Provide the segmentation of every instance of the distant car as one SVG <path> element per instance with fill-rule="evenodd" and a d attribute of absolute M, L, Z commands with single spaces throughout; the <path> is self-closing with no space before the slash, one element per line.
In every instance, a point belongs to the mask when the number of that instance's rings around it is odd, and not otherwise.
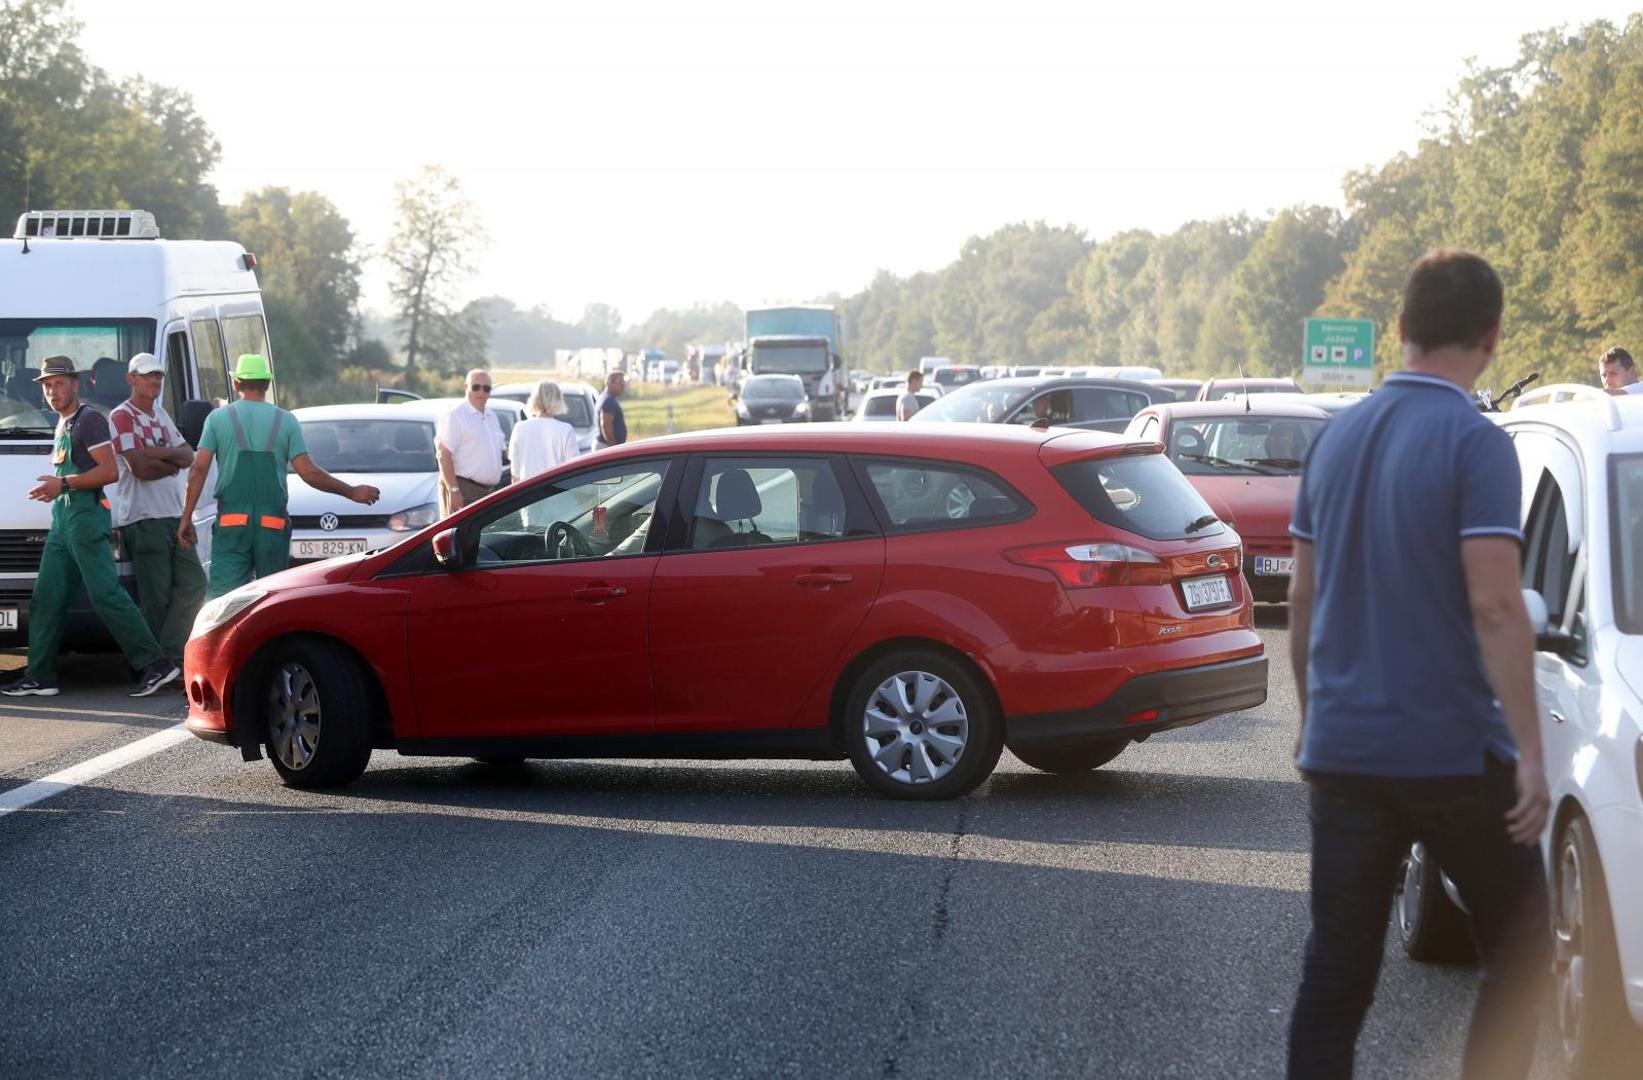
<path fill-rule="evenodd" d="M 955 365 L 948 365 L 936 369 L 928 380 L 946 390 L 951 390 L 982 380 L 981 368 Z"/>
<path fill-rule="evenodd" d="M 1286 603 L 1294 551 L 1289 525 L 1306 454 L 1331 416 L 1327 411 L 1292 402 L 1266 402 L 1255 396 L 1249 400 L 1177 403 L 1151 407 L 1136 415 L 1125 431 L 1126 438 L 1164 443 L 1168 455 L 1219 517 L 1236 529 L 1245 542 L 1244 571 L 1256 601 Z"/>
<path fill-rule="evenodd" d="M 1175 395 L 1175 401 L 1188 401 L 1195 400 L 1203 384 L 1203 380 L 1193 379 L 1159 379 L 1151 381 L 1154 386 L 1168 390 Z"/>
<path fill-rule="evenodd" d="M 1068 374 L 1079 377 L 1085 377 L 1134 380 L 1138 381 L 1155 382 L 1164 378 L 1161 369 L 1142 366 L 1109 366 L 1094 365 L 1070 368 Z"/>
<path fill-rule="evenodd" d="M 905 392 L 905 388 L 895 389 L 871 390 L 863 397 L 853 418 L 856 421 L 895 421 L 897 417 L 897 403 Z M 937 395 L 921 390 L 916 396 L 921 411 L 937 400 Z"/>
<path fill-rule="evenodd" d="M 1258 402 L 1287 402 L 1306 405 L 1324 410 L 1333 414 L 1344 410 L 1356 404 L 1368 396 L 1367 393 L 1345 392 L 1329 392 L 1293 394 L 1281 393 L 1262 393 L 1254 396 Z M 1222 400 L 1238 401 L 1247 395 L 1236 394 Z"/>
<path fill-rule="evenodd" d="M 293 470 L 287 477 L 289 513 L 292 521 L 291 561 L 294 565 L 383 548 L 438 520 L 438 470 L 434 446 L 435 424 L 451 405 L 417 401 L 400 404 L 355 404 L 306 407 L 294 410 L 311 458 L 317 465 L 350 484 L 372 484 L 380 489 L 381 499 L 367 508 L 342 497 L 310 488 Z"/>
<path fill-rule="evenodd" d="M 955 390 L 912 418 L 917 422 L 971 422 L 1072 427 L 1117 432 L 1126 429 L 1132 416 L 1153 403 L 1171 400 L 1167 392 L 1153 390 L 1149 384 L 1129 381 L 1076 378 L 1013 378 L 978 382 Z"/>
<path fill-rule="evenodd" d="M 942 367 L 952 365 L 953 361 L 949 358 L 936 356 L 928 356 L 920 358 L 918 370 L 927 377 L 934 371 Z"/>
<path fill-rule="evenodd" d="M 595 417 L 597 394 L 591 386 L 580 381 L 557 381 L 568 409 L 562 419 L 571 424 L 576 433 L 579 453 L 587 453 L 593 451 L 597 430 Z M 535 383 L 508 383 L 497 385 L 493 390 L 492 401 L 509 400 L 525 406 L 535 389 Z"/>
<path fill-rule="evenodd" d="M 788 374 L 762 374 L 751 376 L 744 380 L 734 401 L 738 426 L 803 422 L 809 422 L 812 416 L 804 382 L 799 376 Z"/>
<path fill-rule="evenodd" d="M 1014 377 L 1018 378 L 1037 377 L 1046 373 L 1047 369 L 1042 366 L 1034 365 L 1019 365 L 1009 369 L 1006 377 Z"/>
<path fill-rule="evenodd" d="M 1196 399 L 1202 401 L 1213 401 L 1240 394 L 1284 393 L 1289 394 L 1304 394 L 1303 388 L 1291 378 L 1221 378 L 1206 380 L 1200 388 Z"/>
<path fill-rule="evenodd" d="M 277 774 L 294 789 L 345 785 L 366 771 L 374 749 L 506 763 L 532 758 L 781 757 L 849 761 L 870 790 L 898 800 L 958 798 L 987 779 L 1006 745 L 1026 764 L 1054 773 L 1084 773 L 1114 759 L 1132 743 L 1265 701 L 1268 662 L 1238 568 L 1239 536 L 1212 520 L 1206 504 L 1154 447 L 1098 432 L 935 426 L 869 429 L 836 424 L 674 435 L 599 451 L 478 501 L 388 550 L 263 578 L 206 605 L 187 647 L 188 731 L 253 756 L 266 746 Z"/>
<path fill-rule="evenodd" d="M 907 385 L 907 380 L 905 376 L 884 376 L 873 379 L 869 390 L 878 390 L 889 389 L 904 391 Z M 937 383 L 925 378 L 920 392 L 930 394 L 936 397 L 944 397 L 944 389 Z"/>

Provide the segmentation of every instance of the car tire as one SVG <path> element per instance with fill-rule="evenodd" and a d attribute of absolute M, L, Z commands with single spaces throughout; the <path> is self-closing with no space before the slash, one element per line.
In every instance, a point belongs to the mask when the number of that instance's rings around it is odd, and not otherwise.
<path fill-rule="evenodd" d="M 940 800 L 963 796 L 989 777 L 1003 749 L 1003 723 L 989 691 L 965 665 L 935 651 L 907 650 L 877 659 L 858 675 L 847 698 L 841 723 L 847 756 L 864 782 L 879 795 L 904 800 Z"/>
<path fill-rule="evenodd" d="M 288 787 L 315 788 L 339 786 L 352 782 L 365 771 L 371 752 L 371 703 L 365 678 L 358 665 L 346 656 L 311 642 L 298 641 L 282 646 L 266 668 L 262 697 L 267 747 L 272 764 Z"/>
<path fill-rule="evenodd" d="M 1577 815 L 1562 827 L 1554 853 L 1553 913 L 1555 996 L 1559 1031 L 1569 1076 L 1581 1080 L 1620 1077 L 1628 1065 L 1635 1066 L 1640 1038 L 1627 1009 L 1605 876 L 1589 822 Z"/>
<path fill-rule="evenodd" d="M 1126 737 L 1115 737 L 1070 747 L 1009 749 L 1018 759 L 1035 769 L 1057 775 L 1072 775 L 1087 772 L 1106 764 L 1118 756 L 1132 741 Z"/>
<path fill-rule="evenodd" d="M 1418 962 L 1442 962 L 1468 959 L 1473 953 L 1468 916 L 1454 902 L 1445 890 L 1439 866 L 1420 842 L 1416 840 L 1401 860 L 1393 896 L 1393 917 L 1406 956 Z"/>

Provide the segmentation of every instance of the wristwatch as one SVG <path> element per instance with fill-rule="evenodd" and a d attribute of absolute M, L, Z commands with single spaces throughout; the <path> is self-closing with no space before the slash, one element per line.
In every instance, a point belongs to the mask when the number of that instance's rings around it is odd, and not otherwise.
<path fill-rule="evenodd" d="M 69 478 L 66 474 L 59 477 L 61 485 L 60 495 L 68 493 L 71 489 L 69 483 Z"/>

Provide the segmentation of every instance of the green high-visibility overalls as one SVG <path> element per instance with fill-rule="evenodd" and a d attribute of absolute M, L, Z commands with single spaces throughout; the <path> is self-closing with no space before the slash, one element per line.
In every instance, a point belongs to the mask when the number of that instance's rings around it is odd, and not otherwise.
<path fill-rule="evenodd" d="M 260 451 L 250 451 L 235 402 L 225 407 L 234 429 L 238 451 L 232 481 L 217 491 L 218 515 L 214 525 L 207 599 L 215 598 L 256 578 L 284 570 L 289 564 L 291 526 L 287 510 L 287 495 L 280 481 L 288 463 L 278 460 L 275 451 L 285 414 L 276 409 L 267 442 Z"/>
<path fill-rule="evenodd" d="M 46 683 L 56 683 L 56 657 L 64 631 L 66 610 L 76 586 L 83 584 L 93 608 L 133 667 L 141 671 L 162 658 L 162 651 L 134 602 L 120 584 L 110 542 L 113 523 L 101 489 L 67 490 L 52 501 L 52 518 L 30 604 L 27 678 Z M 71 476 L 81 472 L 72 459 L 72 421 L 80 416 L 78 411 L 69 423 L 59 424 L 52 460 L 55 476 Z"/>

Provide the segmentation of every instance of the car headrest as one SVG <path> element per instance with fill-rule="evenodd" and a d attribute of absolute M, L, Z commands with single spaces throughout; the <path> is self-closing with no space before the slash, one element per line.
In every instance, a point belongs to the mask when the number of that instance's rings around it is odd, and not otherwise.
<path fill-rule="evenodd" d="M 762 503 L 755 484 L 745 469 L 731 469 L 720 474 L 714 496 L 714 508 L 719 519 L 725 521 L 751 520 L 762 514 Z"/>

